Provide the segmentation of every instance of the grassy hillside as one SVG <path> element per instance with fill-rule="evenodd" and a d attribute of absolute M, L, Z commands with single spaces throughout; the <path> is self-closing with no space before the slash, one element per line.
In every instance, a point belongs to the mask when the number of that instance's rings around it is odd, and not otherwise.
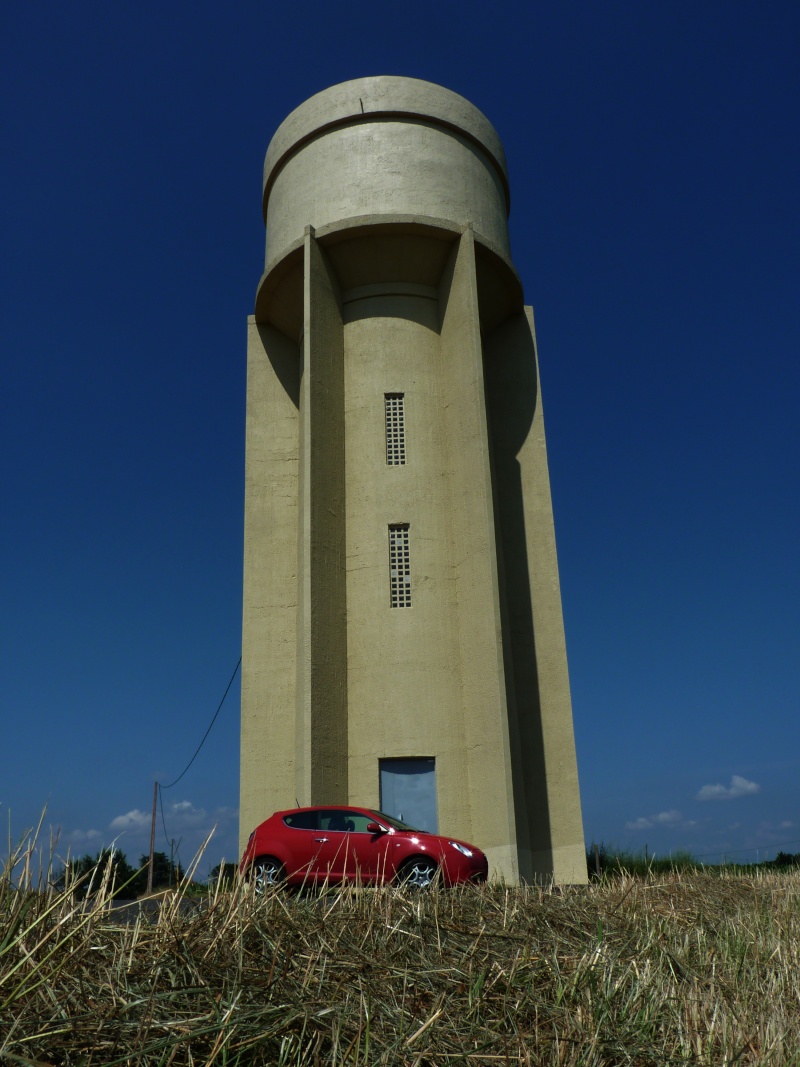
<path fill-rule="evenodd" d="M 279 894 L 258 902 L 241 890 L 212 892 L 206 901 L 191 903 L 177 894 L 167 899 L 156 921 L 123 923 L 108 908 L 108 887 L 100 886 L 88 905 L 63 892 L 25 889 L 24 863 L 0 875 L 0 1062 L 44 1065 L 141 1065 L 464 1064 L 658 1065 L 675 1064 L 800 1064 L 800 875 L 770 872 L 753 876 L 693 871 L 610 877 L 587 887 L 556 891 L 491 887 L 416 895 L 388 891 L 345 891 L 305 898 Z"/>

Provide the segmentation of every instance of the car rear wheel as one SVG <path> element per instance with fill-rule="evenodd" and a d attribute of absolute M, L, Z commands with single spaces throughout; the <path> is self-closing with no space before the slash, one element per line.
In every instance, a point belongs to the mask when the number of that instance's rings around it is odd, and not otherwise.
<path fill-rule="evenodd" d="M 285 879 L 286 871 L 282 863 L 274 857 L 268 856 L 256 857 L 250 868 L 249 878 L 257 895 L 261 896 L 271 888 L 279 886 Z"/>
<path fill-rule="evenodd" d="M 412 889 L 426 889 L 432 885 L 438 873 L 438 868 L 435 862 L 424 857 L 416 857 L 404 863 L 398 873 L 398 881 L 401 886 Z"/>

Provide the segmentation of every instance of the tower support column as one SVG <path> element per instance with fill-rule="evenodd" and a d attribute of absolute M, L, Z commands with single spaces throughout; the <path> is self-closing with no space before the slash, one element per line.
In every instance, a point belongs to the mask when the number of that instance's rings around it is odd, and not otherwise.
<path fill-rule="evenodd" d="M 442 395 L 448 398 L 443 411 L 449 455 L 453 565 L 460 664 L 463 740 L 472 832 L 489 856 L 496 875 L 513 884 L 529 872 L 520 870 L 515 805 L 513 764 L 517 747 L 507 701 L 515 697 L 505 679 L 501 591 L 498 575 L 498 544 L 496 535 L 477 282 L 474 232 L 468 226 L 455 244 L 440 287 Z"/>
<path fill-rule="evenodd" d="M 265 816 L 265 809 L 279 796 L 291 803 L 295 793 L 295 714 L 297 678 L 297 643 L 295 633 L 298 605 L 297 563 L 299 480 L 299 347 L 272 325 L 248 322 L 244 555 L 243 581 L 246 592 L 243 603 L 240 826 L 245 837 Z M 270 553 L 263 551 L 265 542 L 271 545 Z"/>
<path fill-rule="evenodd" d="M 337 282 L 309 226 L 304 237 L 304 309 L 300 387 L 300 426 L 298 564 L 296 731 L 296 799 L 302 804 L 348 802 L 346 570 L 345 561 L 344 364 L 343 326 Z"/>
<path fill-rule="evenodd" d="M 527 832 L 520 862 L 529 864 L 530 878 L 554 877 L 562 883 L 586 881 L 586 864 L 565 639 L 536 344 L 532 309 L 528 306 L 494 330 L 485 343 L 485 371 L 499 549 L 507 622 L 505 629 L 508 690 L 515 695 L 510 717 L 520 773 L 514 777 L 518 823 L 524 815 Z"/>

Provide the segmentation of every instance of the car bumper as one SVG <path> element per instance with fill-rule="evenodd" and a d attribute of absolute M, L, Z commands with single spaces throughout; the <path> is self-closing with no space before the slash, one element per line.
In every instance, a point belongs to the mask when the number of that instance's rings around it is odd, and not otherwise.
<path fill-rule="evenodd" d="M 466 857 L 459 854 L 455 856 L 447 856 L 443 864 L 444 882 L 449 885 L 469 883 L 478 884 L 486 882 L 488 875 L 488 862 L 485 856 L 481 853 L 470 857 Z"/>

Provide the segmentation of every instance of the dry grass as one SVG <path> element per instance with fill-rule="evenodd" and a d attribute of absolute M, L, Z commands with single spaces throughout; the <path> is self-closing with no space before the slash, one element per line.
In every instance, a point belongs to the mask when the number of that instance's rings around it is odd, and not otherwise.
<path fill-rule="evenodd" d="M 156 920 L 122 924 L 108 908 L 109 886 L 99 886 L 90 905 L 74 903 L 69 894 L 32 887 L 24 850 L 0 877 L 0 1062 L 45 1065 L 174 1065 L 561 1064 L 565 1065 L 800 1064 L 800 876 L 776 873 L 753 877 L 695 872 L 634 879 L 624 875 L 591 886 L 558 892 L 492 887 L 415 895 L 389 891 L 343 890 L 314 898 L 274 894 L 259 902 L 246 892 L 217 889 L 201 904 L 191 904 L 179 893 L 166 900 Z"/>

